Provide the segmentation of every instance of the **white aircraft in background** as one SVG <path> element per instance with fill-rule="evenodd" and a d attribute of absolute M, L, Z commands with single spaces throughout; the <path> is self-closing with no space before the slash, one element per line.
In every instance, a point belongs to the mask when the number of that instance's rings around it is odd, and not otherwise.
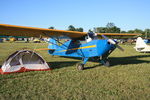
<path fill-rule="evenodd" d="M 138 37 L 136 41 L 136 46 L 134 48 L 137 50 L 135 51 L 146 53 L 146 52 L 150 52 L 150 46 L 146 44 L 142 38 L 140 37 Z"/>

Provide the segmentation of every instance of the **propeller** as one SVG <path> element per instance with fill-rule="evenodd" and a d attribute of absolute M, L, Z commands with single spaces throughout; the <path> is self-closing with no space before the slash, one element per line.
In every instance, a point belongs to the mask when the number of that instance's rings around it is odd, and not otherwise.
<path fill-rule="evenodd" d="M 117 44 L 113 39 L 110 39 L 104 35 L 101 36 L 106 39 L 107 39 L 109 43 L 115 45 L 119 50 L 124 51 L 124 49 Z"/>

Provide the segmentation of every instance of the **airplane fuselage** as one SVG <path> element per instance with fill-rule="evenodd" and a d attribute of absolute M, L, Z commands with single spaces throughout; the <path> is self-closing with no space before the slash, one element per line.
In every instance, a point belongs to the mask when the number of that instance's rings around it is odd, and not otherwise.
<path fill-rule="evenodd" d="M 91 57 L 102 56 L 112 51 L 116 48 L 113 44 L 108 43 L 108 41 L 106 40 L 93 40 L 87 43 L 80 43 L 78 40 L 78 42 L 76 41 L 70 40 L 66 42 L 60 46 L 61 45 L 55 45 L 55 49 L 56 48 L 54 51 L 50 50 L 49 49 L 49 54 L 54 55 L 62 56 L 77 57 L 83 57 L 81 58 Z M 50 47 L 52 47 L 50 46 L 54 44 L 49 44 L 48 48 L 51 49 Z"/>

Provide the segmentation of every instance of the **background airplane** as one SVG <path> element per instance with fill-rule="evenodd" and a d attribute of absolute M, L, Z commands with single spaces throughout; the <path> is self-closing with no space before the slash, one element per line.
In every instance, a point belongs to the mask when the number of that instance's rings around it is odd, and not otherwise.
<path fill-rule="evenodd" d="M 134 48 L 137 50 L 135 51 L 146 53 L 146 52 L 150 52 L 150 46 L 146 44 L 142 38 L 140 37 L 138 37 L 136 41 L 136 44 Z"/>
<path fill-rule="evenodd" d="M 93 58 L 101 63 L 106 66 L 109 66 L 110 64 L 108 60 L 108 56 L 117 48 L 123 51 L 123 50 L 118 44 L 116 41 L 105 36 L 135 36 L 140 34 L 130 34 L 112 33 L 97 33 L 89 32 L 91 33 L 72 31 L 68 31 L 51 29 L 37 28 L 20 26 L 3 24 L 0 24 L 0 35 L 15 36 L 19 36 L 36 37 L 40 38 L 42 37 L 46 37 L 50 38 L 48 42 L 49 44 L 48 49 L 47 49 L 49 54 L 51 55 L 55 55 L 69 57 L 73 57 L 82 58 L 82 63 L 80 63 L 77 65 L 77 69 L 82 70 L 84 69 L 84 66 L 89 59 L 92 58 Z M 63 36 L 71 38 L 70 39 L 69 41 L 62 43 L 58 38 Z M 98 36 L 101 36 L 105 39 L 98 39 Z"/>

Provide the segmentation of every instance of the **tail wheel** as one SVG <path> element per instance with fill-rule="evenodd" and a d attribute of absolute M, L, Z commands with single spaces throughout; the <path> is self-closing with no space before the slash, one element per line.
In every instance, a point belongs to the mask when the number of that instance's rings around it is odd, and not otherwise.
<path fill-rule="evenodd" d="M 84 68 L 84 64 L 77 64 L 77 66 L 76 66 L 78 70 L 83 70 Z"/>

